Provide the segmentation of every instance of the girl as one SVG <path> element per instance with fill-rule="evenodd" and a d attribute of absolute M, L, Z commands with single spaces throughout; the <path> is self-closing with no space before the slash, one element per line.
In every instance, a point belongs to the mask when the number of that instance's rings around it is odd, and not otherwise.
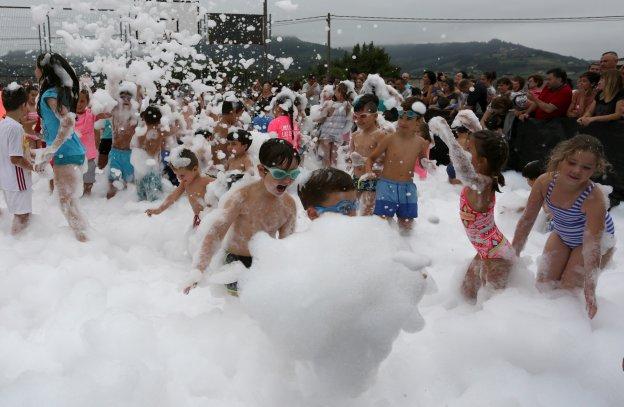
<path fill-rule="evenodd" d="M 353 111 L 351 104 L 348 99 L 349 87 L 343 82 L 338 84 L 334 92 L 333 100 L 328 101 L 322 106 L 321 111 L 320 142 L 319 148 L 324 167 L 336 166 L 338 148 L 343 144 L 344 140 L 343 136 L 350 131 L 353 121 L 352 117 Z"/>
<path fill-rule="evenodd" d="M 99 145 L 99 130 L 95 130 L 95 123 L 97 119 L 88 107 L 90 100 L 90 92 L 88 88 L 81 88 L 76 110 L 77 114 L 75 128 L 86 151 L 86 158 L 88 161 L 88 171 L 83 175 L 84 195 L 90 195 L 92 187 L 95 181 L 96 158 L 98 157 L 98 151 L 96 146 Z"/>
<path fill-rule="evenodd" d="M 514 255 L 512 247 L 497 227 L 494 220 L 495 192 L 500 192 L 499 186 L 504 186 L 504 179 L 501 172 L 508 158 L 508 145 L 498 133 L 486 130 L 478 131 L 471 134 L 468 144 L 468 152 L 463 149 L 454 137 L 446 121 L 440 117 L 435 117 L 429 121 L 429 129 L 439 136 L 449 148 L 450 156 L 458 178 L 465 185 L 460 194 L 460 217 L 469 239 L 477 252 L 468 269 L 463 282 L 462 291 L 467 298 L 475 300 L 479 288 L 487 283 L 498 289 L 505 288 Z"/>
<path fill-rule="evenodd" d="M 30 84 L 26 89 L 27 95 L 28 97 L 26 107 L 27 112 L 23 122 L 24 127 L 27 129 L 25 140 L 28 144 L 29 149 L 43 148 L 43 141 L 39 138 L 40 128 L 40 119 L 37 110 L 37 99 L 39 92 L 36 86 Z"/>
<path fill-rule="evenodd" d="M 618 70 L 609 70 L 602 73 L 596 89 L 600 91 L 586 112 L 584 116 L 578 119 L 578 123 L 583 126 L 586 126 L 593 122 L 605 122 L 621 120 L 624 116 L 624 81 Z"/>
<path fill-rule="evenodd" d="M 73 69 L 65 59 L 56 53 L 40 54 L 36 61 L 35 75 L 39 81 L 40 89 L 40 96 L 38 104 L 38 112 L 42 120 L 42 130 L 47 147 L 45 153 L 41 158 L 43 163 L 53 157 L 54 161 L 53 171 L 54 175 L 54 183 L 58 192 L 61 209 L 74 233 L 77 239 L 82 242 L 87 241 L 86 230 L 86 223 L 78 207 L 78 189 L 82 175 L 81 168 L 85 159 L 85 150 L 73 129 L 74 121 L 72 113 L 76 112 L 79 90 L 79 81 Z"/>
<path fill-rule="evenodd" d="M 277 134 L 277 138 L 285 140 L 291 143 L 296 150 L 299 151 L 301 146 L 301 132 L 299 126 L 294 117 L 295 102 L 293 98 L 287 94 L 286 89 L 275 97 L 273 110 L 274 118 L 268 125 L 268 132 Z"/>
<path fill-rule="evenodd" d="M 606 209 L 606 203 L 603 194 L 589 178 L 603 173 L 607 165 L 601 143 L 593 137 L 585 135 L 578 135 L 557 145 L 552 153 L 546 173 L 537 178 L 532 188 L 530 196 L 523 214 L 517 225 L 513 240 L 513 246 L 518 256 L 522 251 L 532 227 L 544 201 L 552 215 L 552 224 L 553 229 L 547 241 L 538 268 L 537 283 L 555 283 L 562 288 L 571 289 L 583 286 L 588 315 L 591 319 L 597 312 L 595 290 L 599 269 L 605 265 L 612 255 L 614 242 L 614 227 L 612 219 Z"/>

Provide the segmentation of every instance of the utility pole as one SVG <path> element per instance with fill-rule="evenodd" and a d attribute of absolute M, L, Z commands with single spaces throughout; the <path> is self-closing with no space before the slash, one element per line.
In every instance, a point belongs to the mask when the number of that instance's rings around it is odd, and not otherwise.
<path fill-rule="evenodd" d="M 331 67 L 331 14 L 329 13 L 328 12 L 326 20 L 327 24 L 326 26 L 327 36 L 327 75 L 326 73 L 327 80 L 329 80 L 331 73 L 330 75 Z"/>

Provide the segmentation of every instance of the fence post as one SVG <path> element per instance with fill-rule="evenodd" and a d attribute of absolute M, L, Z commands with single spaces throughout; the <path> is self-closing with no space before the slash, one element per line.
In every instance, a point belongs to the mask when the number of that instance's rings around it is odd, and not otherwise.
<path fill-rule="evenodd" d="M 52 52 L 51 32 L 50 22 L 50 18 L 48 13 L 46 16 L 47 21 L 48 35 L 48 51 L 51 52 Z"/>
<path fill-rule="evenodd" d="M 40 50 L 40 54 L 44 53 L 43 52 L 42 44 L 41 31 L 41 24 L 39 24 L 37 25 L 38 31 L 38 35 Z"/>
<path fill-rule="evenodd" d="M 326 20 L 327 24 L 326 28 L 327 32 L 327 74 L 326 76 L 329 81 L 331 74 L 331 21 L 331 14 L 329 13 L 328 12 Z"/>

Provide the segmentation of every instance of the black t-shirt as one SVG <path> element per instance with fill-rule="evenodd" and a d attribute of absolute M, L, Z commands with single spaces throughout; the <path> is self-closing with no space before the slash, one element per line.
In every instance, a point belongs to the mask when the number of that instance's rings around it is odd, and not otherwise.
<path fill-rule="evenodd" d="M 601 98 L 602 92 L 596 95 L 595 100 L 596 104 L 593 116 L 601 116 L 610 115 L 615 113 L 616 107 L 617 102 L 624 99 L 624 90 L 620 90 L 610 102 L 606 102 Z"/>
<path fill-rule="evenodd" d="M 471 106 L 475 111 L 477 106 L 480 107 L 482 114 L 486 111 L 488 103 L 487 98 L 488 95 L 487 88 L 484 84 L 479 81 L 474 84 L 474 90 L 469 93 L 467 99 L 467 105 Z"/>

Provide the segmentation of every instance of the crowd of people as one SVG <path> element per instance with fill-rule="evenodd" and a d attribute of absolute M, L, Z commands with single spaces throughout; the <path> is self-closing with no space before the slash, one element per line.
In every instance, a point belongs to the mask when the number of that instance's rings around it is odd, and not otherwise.
<path fill-rule="evenodd" d="M 406 73 L 396 78 L 383 78 L 373 73 L 350 72 L 349 80 L 324 79 L 322 85 L 313 74 L 302 84 L 257 81 L 245 90 L 224 81 L 215 92 L 197 93 L 188 85 L 173 84 L 151 98 L 136 84 L 108 76 L 98 87 L 89 76 L 78 77 L 68 62 L 58 54 L 48 53 L 38 56 L 35 68 L 36 84 L 10 84 L 3 88 L 0 128 L 0 182 L 8 212 L 14 215 L 12 233 L 18 235 L 27 226 L 32 209 L 32 171 L 50 179 L 48 188 L 57 192 L 61 209 L 78 241 L 88 241 L 88 225 L 80 210 L 80 197 L 90 195 L 99 169 L 106 174 L 108 200 L 134 183 L 138 201 L 161 202 L 145 212 L 149 216 L 159 215 L 185 195 L 193 212 L 192 228 L 197 229 L 208 212 L 214 214 L 204 236 L 186 294 L 198 283 L 221 247 L 226 251 L 225 263 L 240 262 L 249 269 L 253 261 L 248 242 L 260 230 L 280 239 L 294 233 L 297 209 L 300 205 L 312 221 L 328 212 L 354 216 L 378 216 L 396 223 L 401 234 L 409 235 L 418 216 L 418 194 L 414 178 L 424 179 L 439 163 L 429 153 L 444 143 L 449 182 L 463 185 L 459 194 L 459 216 L 476 254 L 465 276 L 462 289 L 467 298 L 474 299 L 485 284 L 501 289 L 506 286 L 510 272 L 541 210 L 546 214 L 550 234 L 538 270 L 538 283 L 583 289 L 590 318 L 597 312 L 595 292 L 597 275 L 613 253 L 615 231 L 607 199 L 593 181 L 606 170 L 608 156 L 597 138 L 580 134 L 557 145 L 547 161 L 527 164 L 524 174 L 533 189 L 512 240 L 508 240 L 496 226 L 494 212 L 497 192 L 505 185 L 511 124 L 516 120 L 548 120 L 559 117 L 574 117 L 581 127 L 596 122 L 621 121 L 624 117 L 624 68 L 617 69 L 618 55 L 609 51 L 573 85 L 564 70 L 555 67 L 543 75 L 500 77 L 489 71 L 476 78 L 462 71 L 450 74 L 425 71 L 419 84 Z M 235 296 L 238 287 L 234 281 L 226 287 Z M 254 141 L 260 149 L 252 153 Z M 107 106 L 106 96 L 115 102 Z M 296 193 L 288 188 L 296 183 Z"/>

